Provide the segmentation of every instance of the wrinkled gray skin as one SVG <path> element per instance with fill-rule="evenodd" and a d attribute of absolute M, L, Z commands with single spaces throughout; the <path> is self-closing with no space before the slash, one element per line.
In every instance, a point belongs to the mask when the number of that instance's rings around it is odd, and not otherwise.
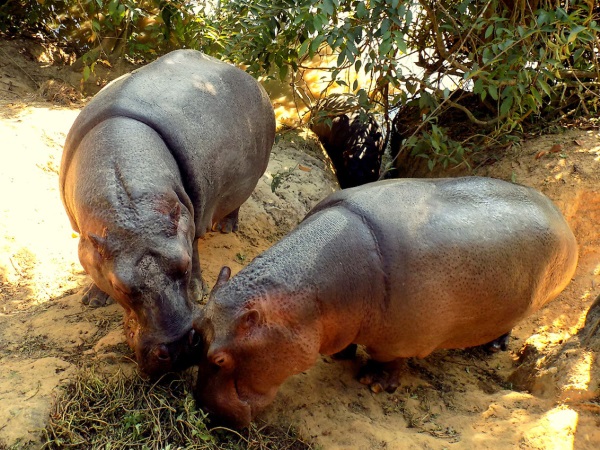
<path fill-rule="evenodd" d="M 205 339 L 206 358 L 200 364 L 196 394 L 199 405 L 232 426 L 246 426 L 257 413 L 272 401 L 280 384 L 290 376 L 313 366 L 319 354 L 335 354 L 353 343 L 365 345 L 372 359 L 364 376 L 366 384 L 378 384 L 380 389 L 393 390 L 398 384 L 399 360 L 410 357 L 425 357 L 436 349 L 469 347 L 484 344 L 503 336 L 519 321 L 551 300 L 568 284 L 577 264 L 577 243 L 566 222 L 551 201 L 533 189 L 493 179 L 471 177 L 454 179 L 394 180 L 373 183 L 335 193 L 316 206 L 294 231 L 261 255 L 228 282 L 229 270 L 224 267 L 204 312 L 194 323 Z"/>
<path fill-rule="evenodd" d="M 111 297 L 125 309 L 125 330 L 129 344 L 135 351 L 140 370 L 151 375 L 182 369 L 193 363 L 191 349 L 200 342 L 192 327 L 195 298 L 200 298 L 202 288 L 197 241 L 211 227 L 228 231 L 236 228 L 238 208 L 249 196 L 266 168 L 274 137 L 275 126 L 274 113 L 267 94 L 253 78 L 241 70 L 192 50 L 179 50 L 114 81 L 97 94 L 76 119 L 66 140 L 60 171 L 60 192 L 73 229 L 80 233 L 79 258 L 93 282 L 84 297 L 84 303 L 101 306 Z"/>

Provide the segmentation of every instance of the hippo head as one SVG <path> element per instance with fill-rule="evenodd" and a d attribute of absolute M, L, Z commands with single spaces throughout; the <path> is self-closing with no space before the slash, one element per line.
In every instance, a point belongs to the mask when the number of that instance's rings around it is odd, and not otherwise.
<path fill-rule="evenodd" d="M 125 332 L 128 343 L 135 352 L 140 371 L 151 376 L 157 376 L 167 372 L 181 370 L 193 364 L 194 347 L 199 345 L 200 339 L 192 327 L 194 314 L 196 310 L 192 301 L 192 263 L 194 230 L 192 213 L 175 199 L 154 201 L 151 209 L 153 213 L 147 217 L 140 212 L 135 223 L 128 223 L 123 220 L 118 221 L 111 227 L 103 227 L 100 234 L 87 233 L 81 235 L 79 247 L 80 261 L 97 286 L 112 297 L 125 309 Z"/>
<path fill-rule="evenodd" d="M 264 303 L 265 297 L 248 295 L 247 285 L 236 283 L 241 279 L 239 275 L 227 283 L 230 273 L 229 268 L 223 267 L 206 307 L 196 318 L 194 326 L 204 339 L 205 355 L 200 361 L 195 395 L 198 405 L 210 414 L 211 420 L 230 426 L 241 428 L 248 426 L 255 415 L 272 402 L 280 385 L 290 376 L 305 370 L 314 364 L 318 355 L 318 348 L 299 328 L 295 328 L 274 308 L 268 308 Z"/>

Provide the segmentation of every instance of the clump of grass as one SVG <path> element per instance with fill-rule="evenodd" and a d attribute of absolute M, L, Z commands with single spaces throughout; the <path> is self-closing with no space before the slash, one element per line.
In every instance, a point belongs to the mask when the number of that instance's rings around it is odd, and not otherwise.
<path fill-rule="evenodd" d="M 249 429 L 239 432 L 220 427 L 210 429 L 209 420 L 203 412 L 196 408 L 190 388 L 190 380 L 185 378 L 174 379 L 168 382 L 150 383 L 136 374 L 126 375 L 122 372 L 111 375 L 101 375 L 90 369 L 81 371 L 71 383 L 66 386 L 55 402 L 45 434 L 44 449 L 103 449 L 107 450 L 128 449 L 254 449 L 291 449 L 295 450 L 312 449 L 311 445 L 301 440 L 292 429 L 253 425 Z"/>

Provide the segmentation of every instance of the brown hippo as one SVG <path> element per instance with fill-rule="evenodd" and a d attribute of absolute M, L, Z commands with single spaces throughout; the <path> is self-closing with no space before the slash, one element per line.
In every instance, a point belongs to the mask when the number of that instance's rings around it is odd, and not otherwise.
<path fill-rule="evenodd" d="M 233 426 L 247 426 L 253 417 L 272 401 L 280 384 L 288 377 L 312 367 L 320 354 L 333 355 L 353 343 L 364 345 L 371 357 L 372 381 L 389 391 L 398 385 L 400 358 L 425 357 L 436 349 L 461 348 L 485 344 L 506 334 L 515 324 L 557 296 L 569 282 L 575 270 L 578 255 L 576 241 L 563 216 L 548 198 L 530 188 L 490 178 L 469 177 L 452 179 L 410 179 L 381 181 L 334 193 L 316 206 L 297 228 L 228 281 L 230 270 L 224 267 L 203 313 L 196 319 L 195 326 L 204 335 L 206 356 L 200 363 L 196 393 L 198 404 Z"/>
<path fill-rule="evenodd" d="M 237 226 L 237 209 L 249 196 L 266 168 L 275 133 L 274 111 L 264 90 L 250 75 L 237 68 L 193 50 L 178 50 L 112 82 L 96 95 L 78 116 L 67 137 L 60 170 L 60 190 L 62 199 L 73 228 L 80 234 L 79 255 L 81 263 L 93 281 L 84 297 L 84 302 L 97 306 L 105 304 L 110 296 L 125 308 L 125 329 L 129 345 L 134 349 L 140 369 L 150 376 L 181 369 L 193 364 L 191 348 L 199 342 L 192 327 L 194 299 L 200 297 L 202 286 L 197 241 L 211 226 L 228 232 Z"/>

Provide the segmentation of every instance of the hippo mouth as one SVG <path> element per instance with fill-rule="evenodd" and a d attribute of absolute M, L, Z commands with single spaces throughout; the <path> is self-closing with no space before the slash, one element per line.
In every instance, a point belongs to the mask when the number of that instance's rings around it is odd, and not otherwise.
<path fill-rule="evenodd" d="M 277 392 L 277 388 L 275 388 L 269 393 L 265 394 L 253 391 L 252 389 L 245 388 L 240 388 L 239 381 L 236 377 L 233 382 L 233 394 L 239 409 L 243 411 L 244 420 L 240 422 L 243 427 L 249 426 L 250 422 L 267 406 L 271 403 Z M 250 392 L 243 392 L 245 391 L 252 391 Z"/>
<path fill-rule="evenodd" d="M 251 421 L 255 415 L 255 410 L 250 401 L 246 396 L 242 395 L 239 385 L 239 381 L 236 377 L 232 382 L 233 388 L 232 397 L 234 397 L 232 402 L 236 411 L 232 419 L 234 419 L 234 425 L 238 427 L 245 427 L 249 426 Z"/>
<path fill-rule="evenodd" d="M 134 353 L 139 369 L 143 374 L 153 377 L 159 376 L 168 372 L 176 372 L 188 368 L 200 359 L 200 349 L 202 342 L 201 336 L 192 328 L 174 331 L 168 333 L 157 330 L 151 330 L 143 327 L 134 311 L 125 311 L 124 326 L 125 335 L 128 345 Z"/>
<path fill-rule="evenodd" d="M 236 428 L 244 428 L 249 426 L 254 416 L 255 412 L 249 399 L 243 394 L 237 379 L 230 379 L 218 387 L 211 383 L 202 386 L 202 391 L 197 397 L 198 405 L 208 413 L 211 421 L 211 426 L 224 426 Z"/>

